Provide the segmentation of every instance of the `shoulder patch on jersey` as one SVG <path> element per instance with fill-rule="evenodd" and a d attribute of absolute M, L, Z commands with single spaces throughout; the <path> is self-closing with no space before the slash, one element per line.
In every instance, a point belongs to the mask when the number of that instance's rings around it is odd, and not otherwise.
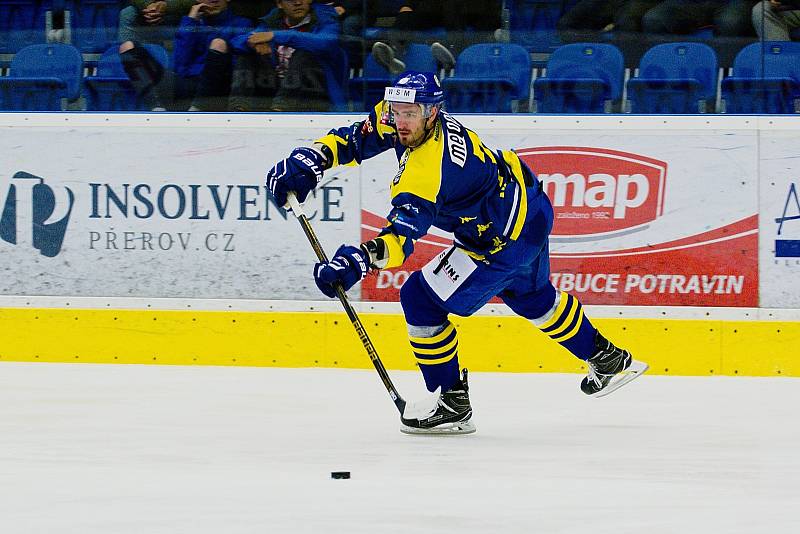
<path fill-rule="evenodd" d="M 361 134 L 363 135 L 367 135 L 373 132 L 374 130 L 370 118 L 368 117 L 362 124 L 361 130 Z"/>
<path fill-rule="evenodd" d="M 392 185 L 395 186 L 399 184 L 402 175 L 405 169 L 406 163 L 408 159 L 409 153 L 407 149 L 401 158 L 399 162 L 399 168 L 397 173 L 392 181 Z"/>
<path fill-rule="evenodd" d="M 448 151 L 451 161 L 463 169 L 466 162 L 467 154 L 467 143 L 462 133 L 462 129 L 461 125 L 446 113 L 442 113 L 442 117 L 445 128 L 447 132 L 447 139 Z"/>

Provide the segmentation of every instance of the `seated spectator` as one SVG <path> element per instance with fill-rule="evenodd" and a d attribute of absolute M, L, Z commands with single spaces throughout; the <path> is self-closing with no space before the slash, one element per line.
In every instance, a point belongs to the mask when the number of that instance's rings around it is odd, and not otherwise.
<path fill-rule="evenodd" d="M 252 28 L 250 20 L 233 14 L 229 8 L 229 0 L 204 0 L 193 5 L 188 14 L 181 19 L 179 27 L 175 35 L 174 68 L 176 76 L 175 87 L 175 101 L 193 100 L 189 111 L 227 111 L 232 75 L 232 56 L 229 43 L 232 38 Z"/>
<path fill-rule="evenodd" d="M 339 15 L 341 22 L 341 44 L 351 60 L 351 66 L 360 66 L 364 55 L 364 41 L 363 34 L 364 28 L 375 24 L 378 14 L 378 0 L 341 0 L 327 4 L 333 5 Z"/>
<path fill-rule="evenodd" d="M 455 67 L 455 56 L 469 45 L 494 40 L 495 31 L 500 28 L 501 0 L 410 0 L 400 9 L 389 36 L 389 43 L 378 42 L 373 45 L 372 54 L 376 61 L 394 74 L 398 74 L 406 69 L 405 63 L 397 57 L 409 42 L 425 40 L 424 32 L 444 27 L 447 36 L 431 43 L 431 50 L 438 63 L 447 71 Z"/>
<path fill-rule="evenodd" d="M 229 7 L 235 15 L 247 18 L 251 20 L 255 27 L 255 23 L 275 6 L 275 0 L 231 0 Z"/>
<path fill-rule="evenodd" d="M 795 29 L 800 28 L 800 0 L 764 0 L 755 5 L 752 10 L 752 22 L 757 35 L 761 39 L 771 41 L 787 41 L 791 40 L 790 32 Z"/>
<path fill-rule="evenodd" d="M 751 16 L 752 7 L 756 0 L 666 0 L 650 10 L 642 18 L 642 27 L 644 32 L 654 34 L 690 34 L 704 27 L 713 26 L 714 35 L 728 37 L 745 37 L 753 35 Z"/>
<path fill-rule="evenodd" d="M 642 29 L 642 18 L 646 12 L 659 4 L 663 0 L 580 0 L 558 20 L 556 27 L 563 42 L 594 42 L 599 40 L 599 32 L 612 30 L 616 32 L 639 33 Z"/>
<path fill-rule="evenodd" d="M 128 42 L 155 43 L 160 44 L 173 38 L 174 32 L 182 15 L 188 12 L 191 7 L 195 4 L 195 0 L 172 0 L 168 2 L 163 0 L 133 0 L 130 5 L 120 11 L 118 34 L 118 38 L 121 43 Z"/>
<path fill-rule="evenodd" d="M 135 90 L 145 103 L 146 107 L 155 111 L 164 111 L 167 104 L 168 81 L 166 80 L 164 68 L 140 45 L 144 43 L 162 44 L 166 41 L 171 41 L 181 14 L 187 13 L 195 0 L 172 0 L 168 2 L 161 0 L 133 0 L 132 4 L 120 10 L 118 36 L 121 43 L 119 50 L 123 67 L 128 75 Z"/>
<path fill-rule="evenodd" d="M 277 111 L 328 111 L 333 103 L 329 91 L 338 84 L 334 69 L 335 55 L 341 52 L 337 45 L 340 28 L 336 11 L 331 6 L 312 4 L 310 0 L 277 0 L 278 7 L 262 18 L 255 31 L 233 37 L 230 43 L 236 54 L 234 64 L 230 107 L 236 111 L 266 110 Z"/>

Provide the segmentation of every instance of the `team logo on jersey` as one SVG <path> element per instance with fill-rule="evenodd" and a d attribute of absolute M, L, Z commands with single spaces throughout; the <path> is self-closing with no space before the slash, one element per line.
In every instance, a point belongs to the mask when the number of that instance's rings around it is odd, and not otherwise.
<path fill-rule="evenodd" d="M 642 155 L 600 148 L 555 146 L 519 149 L 515 151 L 540 180 L 553 205 L 554 211 L 554 224 L 551 236 L 593 236 L 597 238 L 609 237 L 633 230 L 644 229 L 652 222 L 663 215 L 665 187 L 667 174 L 667 163 Z"/>
<path fill-rule="evenodd" d="M 395 186 L 399 184 L 403 171 L 404 173 L 405 166 L 409 156 L 408 150 L 406 150 L 401 158 L 399 162 L 399 168 L 397 173 L 392 181 L 392 185 Z"/>
<path fill-rule="evenodd" d="M 452 161 L 462 169 L 466 163 L 467 151 L 467 147 L 465 139 L 462 134 L 462 130 L 460 124 L 458 123 L 447 114 L 442 114 L 444 124 L 447 131 L 448 152 Z"/>
<path fill-rule="evenodd" d="M 361 130 L 361 134 L 363 135 L 367 135 L 373 132 L 374 130 L 373 126 L 369 117 L 362 124 Z"/>

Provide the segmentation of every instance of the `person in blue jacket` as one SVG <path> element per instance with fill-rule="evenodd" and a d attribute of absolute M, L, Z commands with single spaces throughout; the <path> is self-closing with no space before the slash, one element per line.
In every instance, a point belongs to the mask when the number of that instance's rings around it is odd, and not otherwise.
<path fill-rule="evenodd" d="M 229 8 L 229 0 L 204 0 L 192 6 L 187 15 L 182 17 L 175 38 L 174 61 L 174 70 L 176 75 L 175 92 L 176 102 L 191 100 L 190 111 L 227 111 L 232 77 L 232 58 L 230 42 L 233 37 L 247 31 L 253 27 L 250 20 L 233 14 Z"/>
<path fill-rule="evenodd" d="M 260 23 L 254 31 L 236 36 L 230 41 L 236 55 L 231 93 L 231 109 L 239 111 L 263 110 L 276 111 L 327 111 L 344 100 L 337 71 L 344 71 L 343 56 L 338 41 L 340 26 L 337 13 L 331 5 L 314 4 L 309 0 L 277 0 L 277 7 L 260 19 Z"/>
<path fill-rule="evenodd" d="M 453 245 L 406 279 L 399 296 L 407 324 L 410 345 L 431 396 L 422 402 L 408 403 L 401 418 L 401 430 L 408 433 L 473 433 L 466 369 L 460 374 L 458 332 L 449 315 L 470 316 L 496 295 L 516 313 L 532 322 L 544 334 L 587 364 L 588 374 L 581 383 L 582 392 L 595 396 L 606 395 L 645 372 L 647 364 L 633 360 L 629 351 L 616 347 L 594 327 L 575 296 L 557 290 L 550 281 L 548 242 L 553 222 L 553 209 L 540 181 L 513 150 L 492 150 L 476 134 L 443 110 L 444 93 L 434 73 L 405 71 L 365 120 L 332 130 L 309 147 L 299 147 L 267 173 L 267 185 L 278 204 L 283 206 L 292 191 L 301 203 L 321 179 L 324 170 L 341 165 L 355 165 L 386 151 L 394 151 L 400 167 L 390 184 L 391 206 L 386 225 L 376 238 L 357 245 L 341 245 L 330 262 L 315 264 L 315 282 L 323 294 L 334 298 L 337 283 L 347 290 L 357 283 L 372 269 L 398 268 L 413 253 L 415 245 L 433 226 L 453 234 Z"/>

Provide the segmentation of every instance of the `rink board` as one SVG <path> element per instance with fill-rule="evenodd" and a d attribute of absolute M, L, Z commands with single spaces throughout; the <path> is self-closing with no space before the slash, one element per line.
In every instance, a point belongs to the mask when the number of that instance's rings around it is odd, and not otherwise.
<path fill-rule="evenodd" d="M 294 312 L 104 309 L 0 308 L 0 360 L 87 363 L 357 368 L 371 368 L 371 363 L 345 313 L 330 311 Z M 772 376 L 800 376 L 800 365 L 795 352 L 800 343 L 800 322 L 787 314 L 787 320 L 753 320 L 610 317 L 592 319 L 605 335 L 651 365 L 651 374 L 700 376 L 719 375 Z M 459 362 L 476 371 L 524 372 L 583 372 L 582 363 L 523 319 L 511 316 L 480 315 L 454 319 L 460 338 Z M 398 313 L 363 313 L 360 317 L 387 369 L 411 370 L 416 366 L 408 345 L 403 316 Z"/>
<path fill-rule="evenodd" d="M 329 129 L 363 117 L 355 115 L 75 114 L 0 114 L 0 135 L 9 147 L 0 164 L 0 360 L 368 368 L 371 364 L 340 307 L 303 304 L 320 296 L 309 273 L 315 258 L 294 218 L 274 204 L 263 185 L 264 170 L 293 147 L 306 144 Z M 616 307 L 600 316 L 587 306 L 587 313 L 611 339 L 651 364 L 653 374 L 800 376 L 800 365 L 794 357 L 800 336 L 800 196 L 797 121 L 790 117 L 504 116 L 474 115 L 459 117 L 493 147 L 513 147 L 537 171 L 556 208 L 556 221 L 550 242 L 553 284 L 590 305 Z M 325 249 L 369 238 L 384 225 L 390 177 L 397 173 L 397 160 L 388 152 L 360 166 L 332 169 L 305 208 Z M 485 313 L 469 319 L 458 319 L 461 363 L 474 369 L 517 372 L 581 372 L 580 363 L 524 320 L 503 314 Z M 449 245 L 449 236 L 429 233 L 403 268 L 368 278 L 349 293 L 388 369 L 414 368 L 397 299 L 400 286 L 410 273 Z M 200 299 L 236 301 L 219 307 L 202 305 Z M 183 299 L 179 306 L 160 306 L 155 300 Z M 70 300 L 59 304 L 41 301 L 58 297 Z M 648 309 L 631 315 L 631 307 Z"/>

